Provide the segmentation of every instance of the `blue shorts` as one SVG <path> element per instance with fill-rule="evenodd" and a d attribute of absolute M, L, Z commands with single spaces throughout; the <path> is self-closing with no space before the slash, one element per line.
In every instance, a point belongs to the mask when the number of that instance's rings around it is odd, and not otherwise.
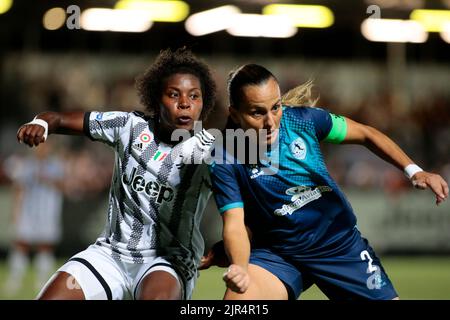
<path fill-rule="evenodd" d="M 349 242 L 338 250 L 311 255 L 290 254 L 288 255 L 261 248 L 252 249 L 249 263 L 257 265 L 267 270 L 279 278 L 286 286 L 290 299 L 297 299 L 303 291 L 309 288 L 312 284 L 316 284 L 329 299 L 338 300 L 370 299 L 381 300 L 390 300 L 398 296 L 380 261 L 366 239 L 362 238 L 359 232 L 356 228 Z"/>

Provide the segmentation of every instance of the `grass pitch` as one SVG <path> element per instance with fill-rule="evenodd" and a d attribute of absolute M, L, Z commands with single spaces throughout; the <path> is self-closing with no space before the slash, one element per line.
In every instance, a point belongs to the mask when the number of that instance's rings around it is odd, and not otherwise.
<path fill-rule="evenodd" d="M 383 264 L 401 299 L 406 300 L 411 299 L 418 300 L 450 300 L 450 257 L 381 257 Z M 225 288 L 223 281 L 221 279 L 225 269 L 213 267 L 208 270 L 201 271 L 197 286 L 193 295 L 193 300 L 218 300 L 222 299 Z M 35 274 L 32 267 L 28 268 L 22 287 L 17 293 L 13 295 L 5 291 L 3 286 L 7 277 L 7 268 L 4 261 L 0 263 L 0 299 L 19 299 L 24 300 L 33 299 L 36 295 L 38 290 L 35 287 Z M 325 295 L 315 286 L 314 286 L 301 295 L 301 299 L 308 300 L 322 300 L 327 299 Z M 58 266 L 65 262 L 60 260 Z"/>

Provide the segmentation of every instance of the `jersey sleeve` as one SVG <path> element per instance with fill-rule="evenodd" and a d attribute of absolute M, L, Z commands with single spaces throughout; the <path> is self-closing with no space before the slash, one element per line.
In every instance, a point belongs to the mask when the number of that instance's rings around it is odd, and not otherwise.
<path fill-rule="evenodd" d="M 220 213 L 221 214 L 230 209 L 237 208 L 243 208 L 244 206 L 240 192 L 239 186 L 233 166 L 228 164 L 219 164 L 212 163 L 209 168 L 210 168 L 210 174 L 212 186 L 212 189 L 216 203 Z"/>
<path fill-rule="evenodd" d="M 330 113 L 331 120 L 332 122 L 332 126 L 328 134 L 324 139 L 325 143 L 326 142 L 337 144 L 341 143 L 345 138 L 347 133 L 347 124 L 345 119 L 343 116 Z"/>
<path fill-rule="evenodd" d="M 347 131 L 347 126 L 344 116 L 336 115 L 325 110 L 320 108 L 311 108 L 310 112 L 315 126 L 318 140 L 327 142 L 337 144 L 341 143 L 345 138 Z"/>
<path fill-rule="evenodd" d="M 119 139 L 122 131 L 126 126 L 130 116 L 130 114 L 126 112 L 120 112 L 116 111 L 112 112 L 98 112 L 94 111 L 92 112 L 88 112 L 85 114 L 83 126 L 84 133 L 91 139 L 101 141 L 107 144 L 111 145 L 115 145 Z"/>

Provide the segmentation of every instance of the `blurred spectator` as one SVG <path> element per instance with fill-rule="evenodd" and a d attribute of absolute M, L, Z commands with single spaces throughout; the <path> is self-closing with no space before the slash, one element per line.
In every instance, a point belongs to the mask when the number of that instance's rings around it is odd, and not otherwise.
<path fill-rule="evenodd" d="M 14 230 L 14 240 L 9 255 L 9 273 L 4 290 L 9 295 L 13 295 L 20 289 L 24 275 L 28 266 L 29 256 L 32 250 L 36 250 L 35 261 L 35 267 L 37 272 L 36 283 L 36 289 L 41 287 L 53 271 L 54 257 L 54 248 L 61 236 L 61 215 L 63 200 L 63 192 L 64 167 L 62 161 L 51 154 L 51 143 L 45 143 L 36 148 L 31 156 L 23 157 L 13 155 L 5 161 L 5 172 L 13 183 L 14 193 L 13 213 L 12 222 Z"/>

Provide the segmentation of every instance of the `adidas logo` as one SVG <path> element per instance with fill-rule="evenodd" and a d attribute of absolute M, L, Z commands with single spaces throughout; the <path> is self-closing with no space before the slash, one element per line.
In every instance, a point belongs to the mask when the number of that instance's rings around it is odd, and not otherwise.
<path fill-rule="evenodd" d="M 143 149 L 143 143 L 137 143 L 132 146 L 133 148 L 134 149 L 135 149 L 140 152 L 144 151 L 143 150 L 142 147 Z"/>

